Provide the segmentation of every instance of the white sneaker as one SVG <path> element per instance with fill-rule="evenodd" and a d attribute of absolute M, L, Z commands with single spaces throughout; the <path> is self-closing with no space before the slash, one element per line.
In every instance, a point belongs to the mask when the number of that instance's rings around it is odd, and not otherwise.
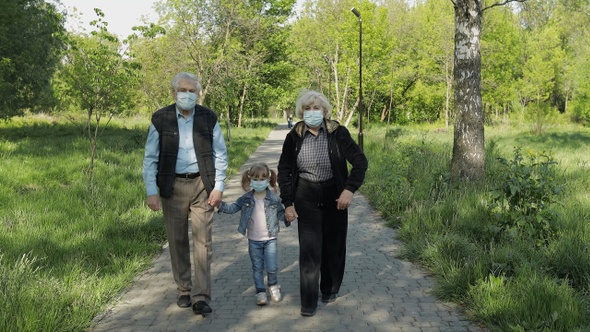
<path fill-rule="evenodd" d="M 256 294 L 256 304 L 260 306 L 266 305 L 267 303 L 267 297 L 266 292 L 260 292 Z"/>
<path fill-rule="evenodd" d="M 269 287 L 271 295 L 272 300 L 276 302 L 280 302 L 282 298 L 281 291 L 281 286 L 277 284 Z"/>

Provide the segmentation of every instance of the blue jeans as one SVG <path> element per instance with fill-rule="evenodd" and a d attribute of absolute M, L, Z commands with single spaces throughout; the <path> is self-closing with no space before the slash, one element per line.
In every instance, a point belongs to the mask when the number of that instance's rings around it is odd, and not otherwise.
<path fill-rule="evenodd" d="M 255 241 L 249 239 L 249 253 L 252 263 L 253 274 L 256 291 L 257 293 L 266 291 L 264 280 L 264 271 L 266 267 L 268 281 L 268 285 L 271 286 L 278 283 L 277 277 L 278 273 L 278 258 L 277 239 L 273 239 L 266 241 Z"/>

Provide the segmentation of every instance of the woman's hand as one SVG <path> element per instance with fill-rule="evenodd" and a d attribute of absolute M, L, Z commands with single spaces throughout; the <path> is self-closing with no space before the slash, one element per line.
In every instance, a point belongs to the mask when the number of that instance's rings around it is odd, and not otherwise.
<path fill-rule="evenodd" d="M 285 217 L 288 222 L 292 222 L 294 220 L 298 218 L 297 212 L 295 210 L 294 206 L 290 206 L 285 209 Z"/>
<path fill-rule="evenodd" d="M 336 201 L 337 203 L 337 209 L 342 210 L 348 209 L 350 205 L 352 200 L 353 194 L 351 191 L 344 189 L 340 196 Z"/>

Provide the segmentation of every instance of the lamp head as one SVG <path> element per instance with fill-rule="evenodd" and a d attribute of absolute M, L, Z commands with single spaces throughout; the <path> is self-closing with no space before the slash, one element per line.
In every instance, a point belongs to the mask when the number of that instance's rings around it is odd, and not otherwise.
<path fill-rule="evenodd" d="M 360 19 L 361 18 L 361 14 L 357 9 L 353 7 L 351 10 L 354 14 L 356 16 Z"/>

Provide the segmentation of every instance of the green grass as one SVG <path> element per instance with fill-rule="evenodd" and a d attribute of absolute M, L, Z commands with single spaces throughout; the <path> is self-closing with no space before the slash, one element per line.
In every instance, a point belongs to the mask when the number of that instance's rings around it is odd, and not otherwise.
<path fill-rule="evenodd" d="M 450 183 L 448 171 L 451 158 L 453 131 L 433 126 L 387 128 L 370 126 L 365 129 L 365 151 L 369 160 L 369 170 L 362 191 L 404 242 L 401 258 L 419 262 L 437 278 L 435 292 L 440 298 L 461 303 L 471 318 L 481 322 L 494 331 L 590 331 L 589 301 L 590 273 L 590 129 L 571 125 L 553 126 L 542 135 L 533 135 L 530 130 L 506 126 L 486 128 L 486 178 L 480 183 Z M 89 143 L 80 132 L 80 125 L 57 119 L 36 117 L 0 123 L 0 287 L 0 331 L 84 331 L 111 300 L 150 264 L 166 239 L 161 214 L 150 212 L 145 205 L 145 191 L 141 176 L 143 151 L 148 119 L 116 119 L 106 130 L 98 145 L 93 184 L 88 186 Z M 550 150 L 558 163 L 556 181 L 565 188 L 555 208 L 559 211 L 555 236 L 547 245 L 539 247 L 525 238 L 498 237 L 489 211 L 491 192 L 501 180 L 503 170 L 497 157 L 511 158 L 515 146 L 521 146 L 524 151 Z M 228 175 L 234 174 L 277 123 L 269 120 L 244 123 L 244 128 L 231 128 Z M 227 128 L 221 123 L 226 137 Z"/>
<path fill-rule="evenodd" d="M 161 213 L 151 213 L 145 204 L 145 191 L 141 174 L 143 153 L 149 119 L 115 119 L 105 131 L 98 144 L 92 185 L 88 184 L 88 170 L 90 155 L 90 144 L 80 130 L 81 126 L 62 119 L 36 117 L 27 119 L 17 118 L 0 124 L 0 243 L 0 331 L 80 331 L 87 328 L 95 315 L 102 311 L 110 301 L 150 264 L 166 239 Z M 232 127 L 232 141 L 228 143 L 229 167 L 227 176 L 233 175 L 275 126 L 274 122 L 266 121 L 238 129 Z"/>
<path fill-rule="evenodd" d="M 365 132 L 365 152 L 369 160 L 367 178 L 361 190 L 377 210 L 381 211 L 389 225 L 398 229 L 397 235 L 405 242 L 401 258 L 419 262 L 433 273 L 437 280 L 435 294 L 441 298 L 463 304 L 472 319 L 480 321 L 495 331 L 590 331 L 589 300 L 590 278 L 590 132 L 588 128 L 571 125 L 553 126 L 541 135 L 533 135 L 529 129 L 505 127 L 486 127 L 486 179 L 478 183 L 452 183 L 448 181 L 454 131 L 432 126 L 412 127 L 369 127 Z M 557 162 L 556 181 L 566 189 L 553 208 L 558 212 L 555 237 L 546 245 L 539 247 L 524 236 L 515 237 L 499 236 L 489 209 L 492 190 L 501 182 L 505 171 L 497 158 L 502 157 L 510 159 L 516 146 L 522 147 L 523 152 L 548 150 Z"/>

